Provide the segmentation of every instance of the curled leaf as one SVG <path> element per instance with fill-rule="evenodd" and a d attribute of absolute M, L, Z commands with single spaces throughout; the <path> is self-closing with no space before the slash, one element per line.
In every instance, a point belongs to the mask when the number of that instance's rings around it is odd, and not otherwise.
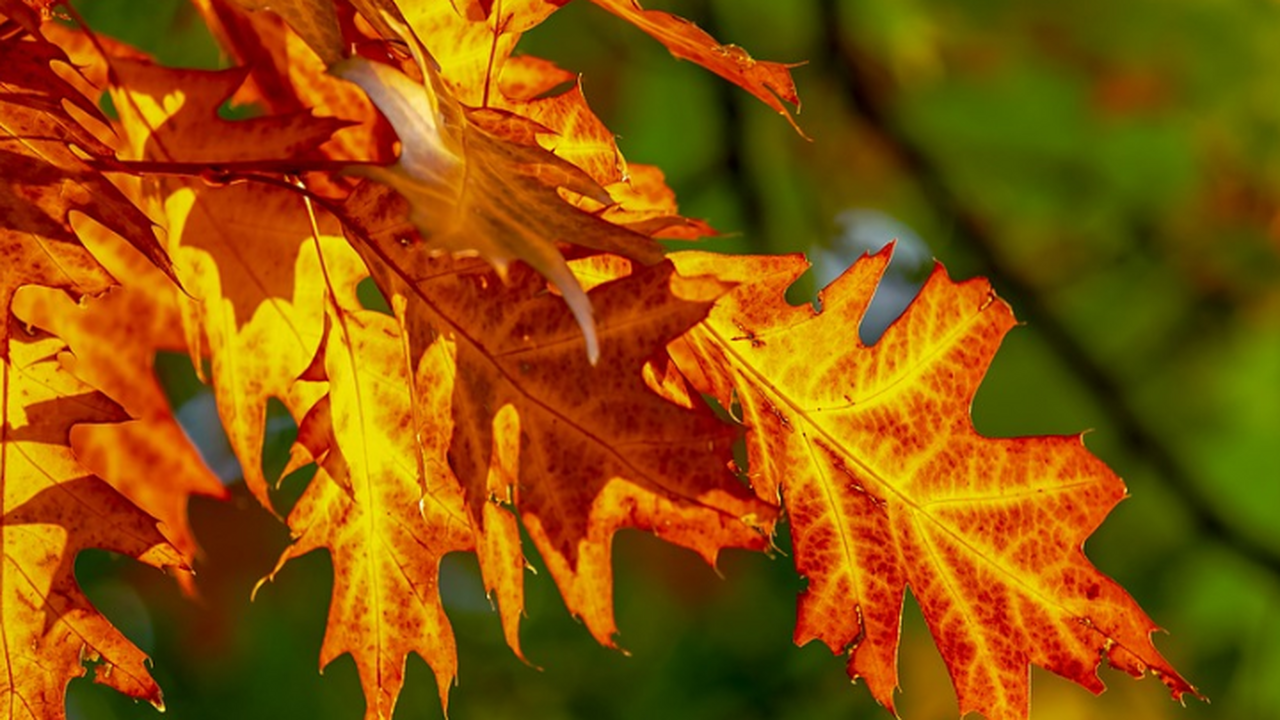
<path fill-rule="evenodd" d="M 651 238 L 608 222 L 563 200 L 559 187 L 610 204 L 609 194 L 581 169 L 539 146 L 536 136 L 549 130 L 530 119 L 495 109 L 468 110 L 458 103 L 441 81 L 433 61 L 407 28 L 402 28 L 425 80 L 420 84 L 393 67 L 357 57 L 338 64 L 331 72 L 362 87 L 396 130 L 401 142 L 401 157 L 391 167 L 362 168 L 359 172 L 396 190 L 409 204 L 408 218 L 432 251 L 464 256 L 479 255 L 493 265 L 505 280 L 510 261 L 522 260 L 558 288 L 583 333 L 587 354 L 594 364 L 601 352 L 591 305 L 556 244 L 561 241 L 624 255 L 648 264 L 662 259 L 662 249 Z"/>

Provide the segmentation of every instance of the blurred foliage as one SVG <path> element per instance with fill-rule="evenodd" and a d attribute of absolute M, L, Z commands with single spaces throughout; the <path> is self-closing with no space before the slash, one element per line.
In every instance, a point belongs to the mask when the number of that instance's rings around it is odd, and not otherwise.
<path fill-rule="evenodd" d="M 826 279 L 861 253 L 899 236 L 906 261 L 892 281 L 908 291 L 933 255 L 956 276 L 987 275 L 1027 323 L 1009 336 L 974 406 L 978 429 L 993 435 L 1090 432 L 1087 444 L 1127 479 L 1131 494 L 1088 543 L 1089 554 L 1171 632 L 1158 645 L 1214 703 L 1178 707 L 1155 681 L 1136 683 L 1103 669 L 1111 689 L 1100 698 L 1042 672 L 1035 672 L 1032 718 L 1280 718 L 1280 510 L 1280 122 L 1280 3 L 1183 0 L 1057 3 L 917 0 L 654 0 L 645 6 L 674 10 L 761 58 L 809 62 L 795 71 L 805 103 L 800 119 L 810 143 L 752 98 L 690 64 L 676 62 L 647 37 L 588 3 L 572 3 L 525 39 L 522 49 L 584 72 L 585 93 L 632 161 L 660 165 L 689 215 L 704 217 L 726 233 L 705 246 L 734 252 L 811 252 Z M 686 553 L 631 532 L 618 539 L 618 613 L 626 655 L 601 649 L 567 616 L 546 574 L 531 576 L 524 648 L 539 673 L 508 653 L 471 558 L 449 557 L 441 581 L 460 644 L 460 683 L 451 698 L 452 718 L 889 718 L 843 676 L 843 663 L 819 647 L 793 648 L 790 639 L 798 581 L 783 546 L 775 558 L 728 553 L 717 574 Z M 287 532 L 240 492 L 234 504 L 196 503 L 191 512 L 205 551 L 198 568 L 202 599 L 190 603 L 170 582 L 104 553 L 84 553 L 77 569 L 93 600 L 152 657 L 171 713 L 178 718 L 359 718 L 362 706 L 353 663 L 340 658 L 321 677 L 315 671 L 330 591 L 331 568 L 322 552 L 290 566 L 249 600 L 255 582 L 272 568 Z M 76 3 L 92 25 L 155 52 L 165 63 L 210 66 L 219 56 L 182 0 L 155 0 L 141 13 L 131 0 L 85 0 Z M 900 713 L 910 720 L 956 717 L 949 681 L 915 609 L 907 604 Z M 155 711 L 78 680 L 68 700 L 73 719 L 144 718 Z M 441 718 L 431 674 L 413 657 L 397 718 Z M 189 404 L 202 397 L 193 375 L 165 361 L 176 398 Z M 287 508 L 307 479 L 285 478 L 279 505 Z M 276 458 L 289 443 L 289 428 L 277 422 Z M 806 280 L 793 301 L 812 297 L 814 280 Z"/>

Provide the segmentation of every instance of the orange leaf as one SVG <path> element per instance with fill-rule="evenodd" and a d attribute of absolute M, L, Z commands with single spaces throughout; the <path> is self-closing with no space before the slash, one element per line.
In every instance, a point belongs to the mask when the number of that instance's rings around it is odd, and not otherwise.
<path fill-rule="evenodd" d="M 101 292 L 112 281 L 78 241 L 67 217 L 71 211 L 85 213 L 115 229 L 157 266 L 171 273 L 167 258 L 153 234 L 150 220 L 78 153 L 108 158 L 114 153 L 80 122 L 103 122 L 94 104 L 54 72 L 50 63 L 58 62 L 71 70 L 61 49 L 42 39 L 16 35 L 0 38 L 0 66 L 5 69 L 0 85 L 0 308 L 7 312 L 14 291 L 22 284 L 40 284 L 82 294 Z M 0 326 L 0 346 L 8 334 L 7 324 Z"/>
<path fill-rule="evenodd" d="M 162 707 L 161 692 L 148 672 L 146 656 L 95 611 L 78 588 L 73 574 L 75 555 L 82 549 L 96 547 L 118 552 L 153 566 L 182 566 L 181 557 L 160 538 L 153 521 L 99 479 L 89 474 L 75 459 L 66 444 L 69 430 L 81 423 L 115 422 L 123 418 L 118 407 L 74 378 L 58 361 L 65 344 L 47 335 L 29 335 L 9 317 L 6 340 L 0 345 L 0 529 L 4 558 L 0 570 L 0 612 L 4 628 L 0 643 L 0 707 L 8 708 L 6 718 L 44 720 L 65 718 L 64 695 L 68 681 L 85 673 L 85 661 L 96 665 L 95 681 Z"/>
<path fill-rule="evenodd" d="M 773 500 L 780 491 L 792 523 L 796 568 L 810 582 L 799 603 L 795 641 L 823 640 L 835 653 L 848 652 L 850 677 L 864 677 L 877 700 L 892 709 L 903 590 L 910 585 L 951 674 L 963 715 L 974 710 L 993 720 L 1023 720 L 1029 713 L 1029 664 L 1041 665 L 1098 693 L 1104 688 L 1095 671 L 1102 658 L 1137 677 L 1150 670 L 1168 685 L 1176 698 L 1193 691 L 1149 642 L 1154 625 L 1125 591 L 1094 568 L 1081 552 L 1084 541 L 1125 493 L 1124 484 L 1075 437 L 985 438 L 973 430 L 968 408 L 991 359 L 1015 319 L 984 280 L 953 283 L 938 266 L 917 299 L 874 347 L 862 346 L 856 331 L 890 256 L 887 250 L 861 260 L 821 295 L 822 312 L 786 304 L 782 294 L 808 265 L 796 256 L 730 259 L 697 253 L 681 254 L 675 260 L 683 273 L 717 272 L 719 277 L 746 283 L 718 304 L 707 320 L 671 347 L 678 363 L 698 388 L 729 406 L 736 400 L 748 429 L 749 473 L 759 495 Z"/>
<path fill-rule="evenodd" d="M 296 33 L 327 66 L 341 60 L 344 44 L 334 5 L 330 0 L 231 0 L 246 10 L 255 11 L 269 9 L 277 13 L 286 20 Z"/>
<path fill-rule="evenodd" d="M 644 10 L 636 0 L 591 0 L 596 4 L 633 24 L 659 41 L 677 58 L 692 61 L 745 89 L 787 119 L 799 133 L 799 128 L 783 101 L 799 108 L 800 100 L 789 70 L 798 65 L 754 60 L 746 50 L 734 44 L 723 45 L 688 20 L 662 11 Z M 568 0 L 548 0 L 559 5 L 567 4 Z"/>
<path fill-rule="evenodd" d="M 434 42 L 430 43 L 431 53 L 441 61 L 445 74 L 469 88 L 481 88 L 481 77 L 487 90 L 491 77 L 501 77 L 499 70 L 521 34 L 542 22 L 556 9 L 568 4 L 569 0 L 453 0 L 452 5 L 461 9 L 451 14 L 449 4 L 407 0 L 405 14 L 420 37 L 433 38 L 442 33 L 448 39 L 448 48 L 438 52 Z M 688 20 L 666 12 L 643 9 L 637 0 L 592 0 L 595 4 L 633 24 L 663 44 L 677 58 L 692 61 L 746 90 L 786 118 L 796 130 L 800 131 L 785 104 L 799 108 L 800 101 L 789 69 L 799 65 L 754 60 L 741 46 L 722 44 Z M 459 16 L 471 21 L 467 32 L 434 33 L 444 25 L 456 29 Z M 486 64 L 481 49 L 489 47 L 494 51 Z M 479 103 L 462 95 L 463 102 Z"/>
<path fill-rule="evenodd" d="M 558 187 L 609 203 L 609 194 L 581 169 L 540 147 L 534 139 L 542 128 L 526 117 L 486 108 L 466 112 L 447 90 L 410 31 L 402 27 L 425 81 L 418 83 L 391 66 L 355 57 L 334 68 L 334 73 L 360 85 L 394 126 L 402 144 L 400 159 L 390 168 L 363 167 L 361 173 L 395 190 L 408 202 L 408 218 L 433 251 L 482 256 L 504 275 L 511 260 L 522 260 L 552 282 L 561 292 L 583 332 L 588 356 L 594 362 L 599 352 L 591 306 L 556 245 L 562 241 L 654 263 L 663 252 L 654 240 L 590 215 L 559 198 Z"/>
<path fill-rule="evenodd" d="M 598 365 L 589 365 L 569 311 L 528 268 L 513 265 L 506 284 L 481 264 L 430 258 L 419 244 L 402 245 L 394 225 L 362 238 L 360 249 L 398 314 L 414 364 L 439 336 L 457 343 L 452 410 L 454 427 L 449 456 L 464 490 L 488 587 L 504 588 L 493 573 L 508 572 L 518 554 L 509 525 L 498 529 L 510 542 L 491 544 L 493 528 L 483 509 L 510 501 L 548 566 L 570 609 L 602 644 L 613 646 L 611 538 L 620 527 L 641 528 L 696 551 L 711 563 L 723 547 L 764 548 L 776 509 L 753 498 L 729 471 L 731 433 L 702 404 L 686 408 L 660 397 L 646 385 L 644 366 L 671 339 L 698 321 L 726 287 L 713 280 L 674 277 L 669 263 L 643 267 L 630 277 L 595 288 L 589 296 L 598 313 L 601 344 Z M 501 607 L 510 638 L 520 610 L 518 593 Z M 378 215 L 367 208 L 362 219 Z"/>
<path fill-rule="evenodd" d="M 303 111 L 259 117 L 234 122 L 221 120 L 217 110 L 246 80 L 247 70 L 239 68 L 217 71 L 166 68 L 135 59 L 115 57 L 108 61 L 119 85 L 112 89 L 122 126 L 131 142 L 133 156 L 138 158 L 215 166 L 219 164 L 282 161 L 322 157 L 317 148 L 349 122 L 331 117 L 318 117 Z"/>
<path fill-rule="evenodd" d="M 181 304 L 187 341 L 197 365 L 206 352 L 211 356 L 214 389 L 221 417 L 250 489 L 264 505 L 270 507 L 261 463 L 267 399 L 278 397 L 299 417 L 314 400 L 314 393 L 295 388 L 294 382 L 314 357 L 323 333 L 325 283 L 316 249 L 322 247 L 343 307 L 358 307 L 353 288 L 366 272 L 334 224 L 323 224 L 317 241 L 304 199 L 281 187 L 253 187 L 243 184 L 214 188 L 200 181 L 172 179 L 161 185 L 159 199 L 168 229 L 168 248 L 191 299 Z M 126 87 L 113 90 L 123 125 L 140 156 L 148 160 L 208 163 L 286 159 L 311 155 L 341 122 L 300 113 L 238 122 L 226 122 L 216 117 L 216 107 L 243 79 L 242 71 L 209 72 L 163 68 L 115 58 L 111 64 Z"/>
<path fill-rule="evenodd" d="M 595 182 L 605 186 L 625 179 L 627 169 L 613 134 L 589 108 L 577 76 L 544 59 L 510 54 L 523 32 L 543 21 L 556 7 L 543 0 L 503 1 L 500 16 L 491 15 L 492 7 L 482 8 L 472 4 L 456 11 L 449 3 L 429 2 L 406 3 L 405 16 L 416 35 L 424 41 L 451 96 L 465 107 L 504 111 L 533 121 L 532 141 L 587 173 Z"/>
<path fill-rule="evenodd" d="M 607 189 L 615 204 L 603 207 L 587 198 L 578 199 L 579 205 L 590 212 L 596 212 L 603 219 L 650 237 L 666 239 L 693 240 L 717 234 L 716 230 L 702 220 L 686 218 L 679 214 L 674 192 L 667 186 L 663 172 L 655 166 L 633 164 L 628 166 L 628 177 L 623 181 L 608 185 Z"/>
<path fill-rule="evenodd" d="M 500 84 L 506 73 L 505 67 L 522 33 L 543 21 L 558 8 L 544 0 L 503 0 L 501 17 L 490 15 L 491 8 L 478 7 L 473 0 L 460 0 L 456 3 L 431 0 L 400 0 L 398 4 L 407 25 L 427 47 L 450 94 L 467 107 L 504 107 Z M 563 77 L 549 62 L 539 67 L 525 65 L 515 69 L 508 88 L 531 87 L 530 80 L 542 86 L 542 90 L 549 90 L 547 83 Z M 509 100 L 528 99 L 531 95 L 517 91 Z M 533 78 L 533 74 L 543 75 L 542 79 Z"/>
<path fill-rule="evenodd" d="M 133 420 L 119 424 L 82 426 L 71 430 L 71 442 L 81 462 L 144 510 L 161 521 L 161 530 L 189 563 L 197 549 L 186 518 L 187 497 L 196 493 L 225 499 L 226 491 L 179 426 L 153 371 L 156 351 L 186 351 L 176 287 L 144 258 L 107 229 L 95 223 L 77 223 L 77 232 L 113 276 L 127 279 L 127 283 L 78 303 L 54 288 L 25 287 L 14 298 L 14 312 L 20 319 L 54 333 L 68 343 L 74 355 L 73 373 L 120 404 Z"/>
<path fill-rule="evenodd" d="M 415 430 L 415 412 L 427 415 L 440 439 L 448 440 L 449 385 L 418 386 L 418 408 L 412 404 L 411 379 L 395 319 L 368 311 L 349 313 L 331 308 L 331 322 L 323 363 L 330 383 L 329 395 L 303 422 L 303 434 L 328 436 L 316 476 L 287 519 L 296 540 L 282 556 L 277 571 L 289 560 L 324 546 L 331 550 L 335 575 L 329 622 L 321 652 L 321 668 L 343 653 L 352 653 L 364 687 L 368 719 L 391 718 L 403 681 L 406 655 L 417 652 L 433 668 L 444 706 L 458 666 L 453 635 L 438 594 L 439 561 L 446 552 L 472 550 L 470 529 L 459 486 L 444 458 L 444 445 L 425 438 L 420 451 Z M 453 362 L 443 340 L 423 357 L 423 363 Z"/>
<path fill-rule="evenodd" d="M 248 79 L 236 94 L 238 99 L 250 100 L 276 113 L 292 114 L 308 111 L 319 117 L 335 117 L 353 124 L 336 131 L 320 148 L 326 157 L 338 160 L 357 160 L 390 158 L 393 138 L 388 125 L 376 123 L 377 111 L 364 93 L 357 86 L 325 73 L 327 65 L 310 46 L 273 13 L 260 11 L 246 12 L 237 5 L 241 0 L 195 0 L 196 4 L 216 37 L 232 56 L 249 71 Z M 321 36 L 330 32 L 320 27 Z M 318 18 L 317 23 L 326 24 L 324 18 Z M 310 0 L 301 0 L 301 5 L 309 4 Z"/>

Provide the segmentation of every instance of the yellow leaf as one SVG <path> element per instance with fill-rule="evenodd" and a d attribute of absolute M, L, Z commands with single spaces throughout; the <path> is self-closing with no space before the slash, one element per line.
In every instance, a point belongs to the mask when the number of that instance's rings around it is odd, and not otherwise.
<path fill-rule="evenodd" d="M 296 539 L 281 558 L 277 571 L 289 560 L 321 547 L 329 550 L 334 564 L 334 585 L 329 622 L 321 652 L 322 668 L 344 652 L 355 659 L 367 702 L 366 719 L 391 718 L 402 684 L 407 653 L 416 652 L 433 668 L 443 705 L 456 675 L 457 658 L 453 634 L 438 595 L 439 561 L 444 554 L 474 548 L 460 489 L 445 460 L 443 443 L 417 442 L 415 414 L 425 414 L 447 439 L 450 386 L 419 387 L 418 406 L 412 405 L 411 378 L 394 318 L 367 311 L 352 313 L 331 308 L 332 324 L 323 356 L 331 392 L 304 422 L 306 434 L 326 434 L 328 441 L 318 473 L 287 519 Z M 422 365 L 453 362 L 449 344 L 441 339 L 423 356 Z"/>

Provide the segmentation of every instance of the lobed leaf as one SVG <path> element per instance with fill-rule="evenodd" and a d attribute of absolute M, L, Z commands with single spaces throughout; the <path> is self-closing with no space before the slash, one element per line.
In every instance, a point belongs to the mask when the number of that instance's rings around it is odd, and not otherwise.
<path fill-rule="evenodd" d="M 712 563 L 722 547 L 765 547 L 774 516 L 773 506 L 754 500 L 729 471 L 731 433 L 702 404 L 684 408 L 657 395 L 645 382 L 644 366 L 671 339 L 698 321 L 725 287 L 715 280 L 674 277 L 668 264 L 644 267 L 631 277 L 595 288 L 590 297 L 598 313 L 601 341 L 599 362 L 592 365 L 585 356 L 570 313 L 559 299 L 546 293 L 544 281 L 526 268 L 513 267 L 506 283 L 479 264 L 433 258 L 418 244 L 401 245 L 395 224 L 362 235 L 359 248 L 397 312 L 413 364 L 439 336 L 456 342 L 457 366 L 452 408 L 454 427 L 448 455 L 463 487 L 488 587 L 499 586 L 491 570 L 511 567 L 519 548 L 505 548 L 500 557 L 486 557 L 490 530 L 483 509 L 492 502 L 511 503 L 550 569 L 570 609 L 602 644 L 613 645 L 611 537 L 621 527 L 643 528 L 696 551 Z M 507 628 L 518 620 L 519 606 L 502 607 Z M 367 222 L 379 217 L 375 203 L 356 214 Z M 507 527 L 498 531 L 513 541 L 518 537 Z"/>
<path fill-rule="evenodd" d="M 65 340 L 75 357 L 72 368 L 76 376 L 120 404 L 131 420 L 119 423 L 75 427 L 70 433 L 71 444 L 80 462 L 145 511 L 160 521 L 161 531 L 189 563 L 198 549 L 187 519 L 187 500 L 192 493 L 225 499 L 227 490 L 210 470 L 173 415 L 164 392 L 154 374 L 154 359 L 157 351 L 188 351 L 182 329 L 178 289 L 159 270 L 104 226 L 94 223 L 77 223 L 78 234 L 113 277 L 128 278 L 128 284 L 111 288 L 101 295 L 76 302 L 63 291 L 45 287 L 25 287 L 14 297 L 14 315 Z"/>
<path fill-rule="evenodd" d="M 150 220 L 105 177 L 91 166 L 84 156 L 112 157 L 112 149 L 81 123 L 101 123 L 101 116 L 93 103 L 51 68 L 52 62 L 69 66 L 66 55 L 55 45 L 37 36 L 14 34 L 0 38 L 0 142 L 0 309 L 7 311 L 14 292 L 23 284 L 39 284 L 81 294 L 101 293 L 113 281 L 84 248 L 70 225 L 71 212 L 83 213 L 109 225 L 143 253 L 155 265 L 172 275 L 170 264 L 153 233 Z M 4 352 L 8 323 L 0 325 L 0 353 Z"/>
<path fill-rule="evenodd" d="M 744 283 L 715 307 L 707 320 L 671 346 L 673 357 L 698 390 L 740 407 L 746 430 L 751 481 L 760 497 L 783 500 L 791 522 L 797 571 L 810 582 L 800 597 L 795 638 L 799 645 L 818 638 L 836 653 L 848 653 L 849 676 L 865 678 L 874 697 L 892 711 L 903 591 L 911 587 L 950 672 L 963 715 L 976 710 L 992 720 L 1024 720 L 1029 714 L 1029 664 L 1037 664 L 1098 693 L 1104 688 L 1095 671 L 1101 660 L 1138 677 L 1149 671 L 1164 680 L 1176 698 L 1195 691 L 1165 660 L 1149 641 L 1155 626 L 1125 591 L 1087 562 L 1082 544 L 1126 492 L 1123 483 L 1075 437 L 985 438 L 973 430 L 968 407 L 1005 333 L 1015 323 L 1011 311 L 982 279 L 953 284 L 939 265 L 917 298 L 873 347 L 861 344 L 857 329 L 888 262 L 890 250 L 862 259 L 820 295 L 821 311 L 788 305 L 782 294 L 808 265 L 796 256 L 736 259 L 697 253 L 674 257 L 683 274 L 711 272 Z"/>
<path fill-rule="evenodd" d="M 799 108 L 800 100 L 790 70 L 794 65 L 756 60 L 742 47 L 732 44 L 722 44 L 688 20 L 666 12 L 643 9 L 637 0 L 591 0 L 596 4 L 636 26 L 666 46 L 673 56 L 696 63 L 744 89 L 786 118 L 798 132 L 801 132 L 786 104 Z M 567 4 L 568 0 L 547 0 L 558 5 Z"/>
<path fill-rule="evenodd" d="M 327 548 L 333 559 L 335 575 L 329 622 L 321 652 L 321 669 L 342 653 L 351 653 L 360 675 L 370 719 L 391 717 L 403 682 L 406 654 L 416 651 L 435 671 L 441 701 L 445 708 L 457 665 L 455 642 L 438 593 L 439 560 L 447 552 L 473 550 L 473 540 L 460 489 L 445 459 L 448 424 L 433 421 L 448 416 L 450 387 L 446 384 L 418 385 L 416 394 L 394 318 L 367 311 L 349 313 L 334 306 L 330 310 L 330 326 L 322 359 L 330 393 L 304 419 L 303 435 L 324 439 L 311 449 L 318 457 L 319 471 L 287 519 L 296 541 L 282 555 L 277 571 L 289 560 L 316 549 Z M 443 339 L 422 358 L 421 374 L 430 364 L 443 365 L 431 377 L 446 378 L 452 359 Z M 423 437 L 414 432 L 418 413 L 433 419 Z"/>
<path fill-rule="evenodd" d="M 66 372 L 59 358 L 66 345 L 49 335 L 28 333 L 10 316 L 0 359 L 0 544 L 4 548 L 0 569 L 0 618 L 3 622 L 0 646 L 0 704 L 9 720 L 63 720 L 65 687 L 72 678 L 86 674 L 86 663 L 94 668 L 95 681 L 162 708 L 162 695 L 146 666 L 146 657 L 93 608 L 77 586 L 73 571 L 75 556 L 82 549 L 93 547 L 114 551 L 156 567 L 184 565 L 181 557 L 159 536 L 153 520 L 80 465 L 68 446 L 68 432 L 87 423 L 109 423 L 123 420 L 119 407 Z"/>
<path fill-rule="evenodd" d="M 320 271 L 318 251 L 323 247 L 344 307 L 357 307 L 354 288 L 366 272 L 331 220 L 321 226 L 318 238 L 313 236 L 312 218 L 303 199 L 291 190 L 173 178 L 158 186 L 156 200 L 166 220 L 168 249 L 190 298 L 181 304 L 186 341 L 196 365 L 208 353 L 219 412 L 250 489 L 265 506 L 270 507 L 261 462 L 267 400 L 279 397 L 299 418 L 315 399 L 315 395 L 293 385 L 315 354 L 323 332 L 326 282 Z M 110 62 L 122 86 L 113 91 L 124 128 L 138 156 L 148 160 L 218 164 L 309 157 L 343 122 L 299 113 L 229 123 L 217 117 L 215 108 L 245 79 L 242 70 L 211 72 L 162 68 L 117 57 Z"/>

